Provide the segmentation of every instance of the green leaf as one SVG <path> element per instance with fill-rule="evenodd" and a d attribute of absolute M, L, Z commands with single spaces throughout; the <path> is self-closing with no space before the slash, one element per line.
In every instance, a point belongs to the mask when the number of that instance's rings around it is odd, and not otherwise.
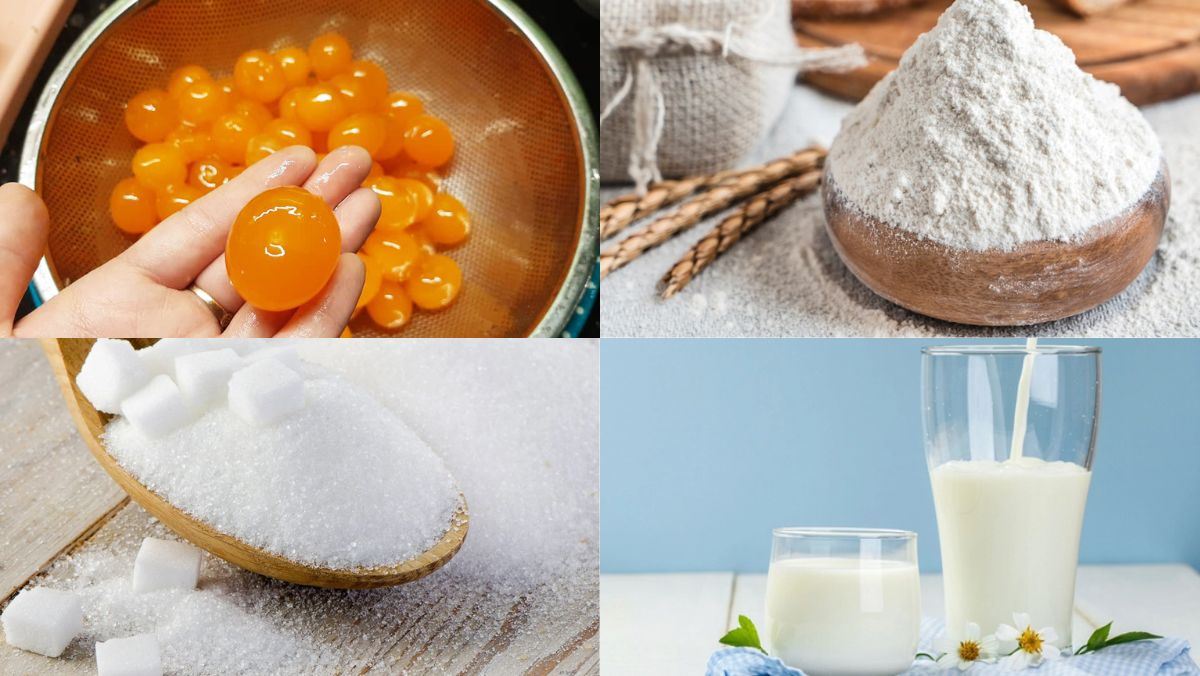
<path fill-rule="evenodd" d="M 1107 640 L 1104 647 L 1144 640 L 1150 640 L 1162 638 L 1161 636 L 1146 632 L 1135 631 L 1124 633 Z"/>
<path fill-rule="evenodd" d="M 927 653 L 920 652 L 915 655 L 914 659 L 919 659 L 924 658 L 935 661 L 939 658 Z"/>
<path fill-rule="evenodd" d="M 1079 655 L 1094 652 L 1110 646 L 1139 641 L 1157 639 L 1162 637 L 1148 632 L 1129 632 L 1109 638 L 1112 622 L 1106 625 L 1097 629 L 1089 638 L 1086 644 L 1078 649 L 1075 654 Z"/>
<path fill-rule="evenodd" d="M 1109 623 L 1095 630 L 1088 640 L 1086 646 L 1091 650 L 1096 650 L 1104 646 L 1111 630 L 1112 622 Z"/>
<path fill-rule="evenodd" d="M 766 654 L 766 651 L 762 648 L 757 630 L 752 621 L 747 617 L 743 615 L 738 616 L 739 627 L 728 632 L 724 636 L 719 639 L 719 643 L 735 647 L 746 647 L 756 649 Z"/>

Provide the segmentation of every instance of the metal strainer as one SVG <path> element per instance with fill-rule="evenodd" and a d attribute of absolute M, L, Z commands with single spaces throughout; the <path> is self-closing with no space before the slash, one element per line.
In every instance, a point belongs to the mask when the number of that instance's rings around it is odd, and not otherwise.
<path fill-rule="evenodd" d="M 104 12 L 69 51 L 42 93 L 27 135 L 19 178 L 44 197 L 53 220 L 46 257 L 34 282 L 44 299 L 124 250 L 133 240 L 119 231 L 108 218 L 108 196 L 115 183 L 126 175 L 137 143 L 123 127 L 123 104 L 139 90 L 164 86 L 170 71 L 189 62 L 204 65 L 219 75 L 227 74 L 238 54 L 253 48 L 273 50 L 288 45 L 304 46 L 323 31 L 335 30 L 346 36 L 358 57 L 373 60 L 387 71 L 392 88 L 413 91 L 424 99 L 429 110 L 447 121 L 457 137 L 456 155 L 444 186 L 472 210 L 473 230 L 468 242 L 450 253 L 464 270 L 464 290 L 455 304 L 443 312 L 418 314 L 403 336 L 500 336 L 557 335 L 570 319 L 594 265 L 597 239 L 596 130 L 586 98 L 550 40 L 509 0 L 438 0 L 391 2 L 376 0 L 121 0 Z M 368 318 L 360 317 L 352 326 L 355 335 L 381 335 Z"/>

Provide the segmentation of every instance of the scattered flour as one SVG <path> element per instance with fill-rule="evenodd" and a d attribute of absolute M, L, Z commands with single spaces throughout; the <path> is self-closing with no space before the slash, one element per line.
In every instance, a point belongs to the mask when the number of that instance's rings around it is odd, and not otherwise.
<path fill-rule="evenodd" d="M 830 150 L 829 172 L 838 189 L 866 214 L 929 239 L 964 249 L 1011 249 L 1025 241 L 1078 239 L 1093 225 L 1120 214 L 1147 192 L 1159 171 L 1162 151 L 1150 125 L 1113 85 L 1096 80 L 1076 67 L 1074 55 L 1057 36 L 1035 29 L 1028 8 L 1015 0 L 957 0 L 940 18 L 935 28 L 920 37 L 901 59 L 898 69 L 883 78 L 847 117 Z"/>
<path fill-rule="evenodd" d="M 1161 141 L 1165 159 L 1171 170 L 1171 204 L 1162 240 L 1143 273 L 1119 295 L 1091 311 L 1070 318 L 1030 327 L 975 327 L 948 323 L 917 315 L 885 301 L 865 287 L 843 266 L 827 236 L 819 197 L 810 197 L 768 222 L 724 254 L 671 301 L 660 301 L 655 290 L 658 280 L 685 251 L 717 223 L 716 217 L 660 246 L 603 281 L 601 327 L 603 336 L 801 336 L 932 337 L 967 336 L 1193 337 L 1200 334 L 1200 313 L 1194 300 L 1200 297 L 1200 138 L 1200 94 L 1141 109 Z M 745 161 L 747 165 L 780 156 L 815 142 L 828 144 L 852 106 L 803 86 L 796 86 L 781 121 L 761 148 Z M 695 311 L 691 295 L 715 296 L 718 292 L 726 294 L 727 312 Z M 627 191 L 628 186 L 605 186 L 602 200 Z"/>
<path fill-rule="evenodd" d="M 353 591 L 306 588 L 254 575 L 206 554 L 198 589 L 134 594 L 129 587 L 133 561 L 143 537 L 176 537 L 134 504 L 120 512 L 77 552 L 61 558 L 34 583 L 76 591 L 84 598 L 85 634 L 70 646 L 62 659 L 90 663 L 94 641 L 154 631 L 159 641 L 166 674 L 244 674 L 389 673 L 519 673 L 538 665 L 547 671 L 560 645 L 573 638 L 594 642 L 598 623 L 599 362 L 595 341 L 310 341 L 302 341 L 304 357 L 323 363 L 357 385 L 365 387 L 439 453 L 469 499 L 472 526 L 462 549 L 444 568 L 416 582 L 387 589 Z M 82 452 L 45 367 L 47 386 L 62 417 L 62 436 Z"/>

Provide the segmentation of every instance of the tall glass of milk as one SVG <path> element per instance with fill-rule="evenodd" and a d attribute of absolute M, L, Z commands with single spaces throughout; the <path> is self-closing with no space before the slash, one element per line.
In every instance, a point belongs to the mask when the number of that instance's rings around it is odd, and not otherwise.
<path fill-rule="evenodd" d="M 773 551 L 767 580 L 765 636 L 769 653 L 812 676 L 870 676 L 899 673 L 911 666 L 918 643 L 921 616 L 916 534 L 911 531 L 814 528 L 778 528 L 773 531 Z"/>
<path fill-rule="evenodd" d="M 1013 613 L 1028 613 L 1034 627 L 1054 626 L 1060 647 L 1071 647 L 1071 625 L 1078 551 L 1098 423 L 1100 392 L 1100 349 L 1091 347 L 1040 346 L 1031 341 L 1025 345 L 929 347 L 923 351 L 923 410 L 925 445 L 940 539 L 947 631 L 956 642 L 967 622 L 975 622 L 988 634 L 1002 623 L 1011 624 Z"/>

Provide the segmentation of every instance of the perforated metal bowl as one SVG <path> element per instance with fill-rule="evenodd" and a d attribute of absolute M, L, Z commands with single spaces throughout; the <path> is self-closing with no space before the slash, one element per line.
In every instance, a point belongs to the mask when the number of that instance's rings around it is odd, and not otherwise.
<path fill-rule="evenodd" d="M 591 272 L 596 257 L 598 195 L 596 130 L 586 98 L 557 50 L 535 24 L 509 0 L 317 1 L 291 0 L 121 0 L 105 11 L 72 47 L 43 90 L 26 139 L 19 179 L 44 197 L 53 220 L 46 257 L 34 280 L 38 293 L 46 299 L 133 243 L 108 220 L 107 200 L 114 183 L 130 173 L 129 162 L 138 145 L 123 127 L 123 103 L 142 89 L 164 86 L 170 71 L 193 62 L 225 75 L 238 54 L 250 49 L 305 45 L 319 33 L 337 29 L 353 44 L 357 56 L 378 62 L 388 74 L 392 88 L 412 91 L 423 97 L 429 110 L 447 121 L 456 134 L 457 152 L 444 186 L 472 210 L 474 228 L 468 242 L 451 253 L 465 271 L 464 289 L 457 302 L 444 312 L 419 314 L 402 333 L 411 336 L 497 336 L 558 335 L 570 319 Z M 351 325 L 356 335 L 383 335 L 364 317 Z"/>

